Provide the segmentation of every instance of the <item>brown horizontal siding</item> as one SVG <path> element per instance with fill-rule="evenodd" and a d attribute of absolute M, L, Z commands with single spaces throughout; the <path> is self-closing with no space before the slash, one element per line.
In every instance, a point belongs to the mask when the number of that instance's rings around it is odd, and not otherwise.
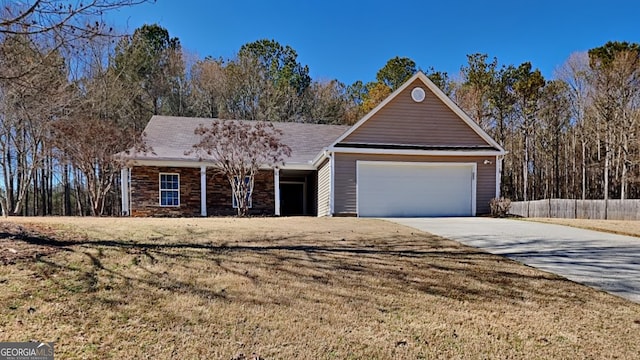
<path fill-rule="evenodd" d="M 436 162 L 451 163 L 455 162 L 466 163 L 477 163 L 476 198 L 476 211 L 478 215 L 489 213 L 489 201 L 495 197 L 495 157 L 485 156 L 480 157 L 466 156 L 420 156 L 398 155 L 352 154 L 334 154 L 335 158 L 335 182 L 334 180 L 335 213 L 351 214 L 357 212 L 356 195 L 356 161 L 360 160 L 367 161 L 388 161 L 411 162 Z M 490 160 L 491 164 L 484 165 L 484 160 Z"/>
<path fill-rule="evenodd" d="M 415 81 L 383 108 L 370 118 L 351 134 L 340 143 L 363 143 L 396 144 L 435 146 L 488 146 L 487 142 L 474 131 L 418 79 Z M 420 103 L 414 102 L 411 97 L 411 91 L 418 86 L 424 89 L 426 93 L 426 99 Z"/>
<path fill-rule="evenodd" d="M 356 204 L 356 160 L 360 159 L 359 155 L 343 154 L 332 154 L 335 158 L 334 163 L 334 172 L 333 187 L 332 191 L 334 192 L 334 214 L 349 213 L 356 213 L 357 209 Z"/>
<path fill-rule="evenodd" d="M 330 182 L 331 180 L 330 176 L 331 172 L 330 161 L 326 160 L 319 168 L 318 173 L 317 210 L 318 216 L 330 216 Z"/>

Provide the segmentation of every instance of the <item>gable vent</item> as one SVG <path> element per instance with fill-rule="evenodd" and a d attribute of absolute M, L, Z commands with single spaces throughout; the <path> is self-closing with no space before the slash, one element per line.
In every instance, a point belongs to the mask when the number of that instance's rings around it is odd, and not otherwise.
<path fill-rule="evenodd" d="M 414 101 L 419 103 L 420 102 L 424 101 L 425 97 L 425 90 L 420 87 L 415 87 L 411 92 L 411 96 Z"/>

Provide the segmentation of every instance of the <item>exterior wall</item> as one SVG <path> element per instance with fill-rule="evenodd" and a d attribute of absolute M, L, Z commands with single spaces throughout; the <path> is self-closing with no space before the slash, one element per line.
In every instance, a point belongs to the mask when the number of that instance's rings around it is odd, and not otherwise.
<path fill-rule="evenodd" d="M 327 160 L 319 166 L 318 175 L 318 179 L 317 204 L 318 208 L 317 213 L 318 216 L 330 216 L 330 203 L 331 171 L 330 162 L 331 161 Z"/>
<path fill-rule="evenodd" d="M 435 146 L 488 146 L 488 144 L 433 93 L 424 85 L 419 78 L 413 83 L 343 140 L 342 143 L 393 144 Z M 425 100 L 420 103 L 414 102 L 411 97 L 411 91 L 417 86 L 424 88 L 426 95 Z"/>
<path fill-rule="evenodd" d="M 174 217 L 185 216 L 200 216 L 200 168 L 153 167 L 133 167 L 131 170 L 131 216 L 170 216 Z M 178 173 L 180 184 L 180 205 L 176 207 L 160 206 L 159 199 L 159 173 Z"/>
<path fill-rule="evenodd" d="M 182 217 L 200 216 L 200 168 L 164 167 L 150 167 L 138 166 L 131 169 L 131 216 L 151 216 Z M 222 176 L 209 169 L 207 173 L 207 212 L 209 216 L 222 215 L 234 215 L 238 212 L 232 206 L 232 192 L 228 181 Z M 275 205 L 273 171 L 260 171 L 255 177 L 250 214 L 255 215 L 273 215 Z M 159 201 L 159 173 L 178 173 L 180 178 L 180 205 L 176 207 L 160 206 Z"/>
<path fill-rule="evenodd" d="M 475 162 L 477 166 L 476 195 L 476 211 L 477 215 L 486 214 L 490 212 L 489 205 L 489 201 L 495 197 L 496 181 L 496 156 L 425 156 L 358 154 L 339 154 L 334 154 L 335 158 L 335 173 L 334 187 L 335 211 L 336 215 L 353 215 L 357 213 L 356 196 L 356 160 L 373 161 L 429 162 L 459 162 L 470 163 Z M 484 165 L 484 160 L 490 160 L 491 164 Z"/>
<path fill-rule="evenodd" d="M 207 169 L 207 215 L 212 216 L 237 215 L 237 209 L 232 208 L 232 190 L 228 180 L 216 172 L 212 169 Z M 252 196 L 252 208 L 248 209 L 251 215 L 273 215 L 275 211 L 275 200 L 274 177 L 273 170 L 265 170 L 257 173 L 254 180 L 254 186 Z"/>

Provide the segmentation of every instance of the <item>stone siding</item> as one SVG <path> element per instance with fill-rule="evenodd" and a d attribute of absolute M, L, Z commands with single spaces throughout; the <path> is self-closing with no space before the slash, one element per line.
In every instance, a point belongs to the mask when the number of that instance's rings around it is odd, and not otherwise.
<path fill-rule="evenodd" d="M 200 168 L 164 167 L 146 167 L 138 166 L 131 169 L 131 215 L 137 217 L 149 217 L 153 216 L 168 217 L 189 217 L 200 216 Z M 232 192 L 228 181 L 221 175 L 216 173 L 211 169 L 207 169 L 207 215 L 212 216 L 234 215 L 238 212 L 232 206 Z M 274 184 L 273 171 L 261 171 L 255 176 L 250 215 L 273 215 L 275 203 L 274 196 Z M 159 199 L 159 173 L 179 173 L 180 189 L 180 206 L 160 206 Z"/>
<path fill-rule="evenodd" d="M 232 207 L 232 191 L 231 186 L 225 177 L 217 173 L 212 169 L 207 169 L 207 212 L 209 216 L 217 216 L 236 215 L 238 210 Z M 274 176 L 273 171 L 260 171 L 255 175 L 252 199 L 252 206 L 249 210 L 250 215 L 273 215 L 275 207 L 274 180 Z"/>

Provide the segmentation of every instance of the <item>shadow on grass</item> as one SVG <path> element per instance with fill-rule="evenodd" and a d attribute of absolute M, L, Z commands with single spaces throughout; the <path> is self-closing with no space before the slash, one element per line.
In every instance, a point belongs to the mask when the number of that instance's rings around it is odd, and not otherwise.
<path fill-rule="evenodd" d="M 575 281 L 618 295 L 636 302 L 640 302 L 640 248 L 636 243 L 625 241 L 608 241 L 604 238 L 592 237 L 587 239 L 570 236 L 546 237 L 532 236 L 515 236 L 511 239 L 498 241 L 492 236 L 477 235 L 473 236 L 457 237 L 462 243 L 479 246 L 488 251 L 535 267 L 544 270 L 559 274 Z"/>
<path fill-rule="evenodd" d="M 395 235 L 359 241 L 346 241 L 342 239 L 304 240 L 294 237 L 279 237 L 258 242 L 247 242 L 232 244 L 142 242 L 113 240 L 60 239 L 34 234 L 11 235 L 15 238 L 33 245 L 56 247 L 83 256 L 90 265 L 86 270 L 46 256 L 39 258 L 39 262 L 53 269 L 60 269 L 77 273 L 81 287 L 76 290 L 89 293 L 96 291 L 102 277 L 119 279 L 129 286 L 142 285 L 161 290 L 196 296 L 203 299 L 272 303 L 278 305 L 287 304 L 290 300 L 261 290 L 262 297 L 256 298 L 251 290 L 239 287 L 231 297 L 226 290 L 206 282 L 195 281 L 184 274 L 227 273 L 245 279 L 254 286 L 262 290 L 286 284 L 291 294 L 312 297 L 316 294 L 330 295 L 348 301 L 374 302 L 375 295 L 404 296 L 410 293 L 447 298 L 461 301 L 515 303 L 522 302 L 587 301 L 589 292 L 560 277 L 531 269 L 504 258 L 428 235 Z M 113 255 L 105 256 L 104 251 L 116 251 L 118 260 L 127 259 L 136 272 L 115 264 Z"/>

